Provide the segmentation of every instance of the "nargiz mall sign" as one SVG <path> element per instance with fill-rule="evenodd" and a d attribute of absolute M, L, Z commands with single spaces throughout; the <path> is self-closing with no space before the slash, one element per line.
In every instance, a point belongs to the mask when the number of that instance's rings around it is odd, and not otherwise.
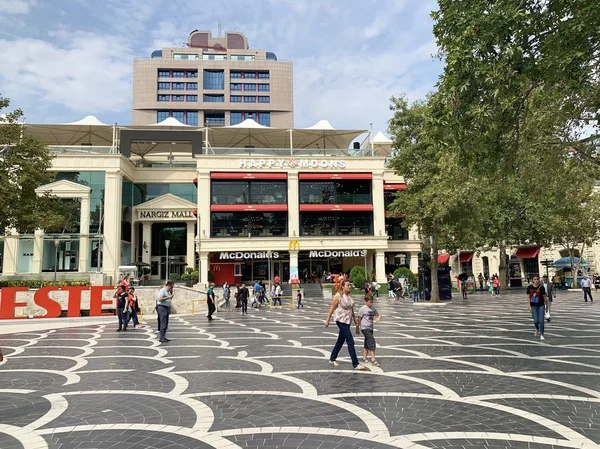
<path fill-rule="evenodd" d="M 103 292 L 107 290 L 113 291 L 116 289 L 112 286 L 72 286 L 66 287 L 48 286 L 38 289 L 33 296 L 33 301 L 37 306 L 46 310 L 46 314 L 33 317 L 36 318 L 56 318 L 60 316 L 62 312 L 62 308 L 60 303 L 50 297 L 49 293 L 55 291 L 68 292 L 68 300 L 67 317 L 81 317 L 81 306 L 82 292 L 89 291 L 89 316 L 103 316 L 114 315 L 114 313 L 107 313 L 102 310 L 103 305 L 109 305 L 114 307 L 114 299 L 104 299 Z M 30 303 L 22 301 L 17 301 L 17 292 L 29 292 L 29 287 L 5 287 L 1 289 L 0 312 L 0 319 L 25 319 L 29 317 L 25 316 L 15 316 L 15 309 L 28 307 Z"/>

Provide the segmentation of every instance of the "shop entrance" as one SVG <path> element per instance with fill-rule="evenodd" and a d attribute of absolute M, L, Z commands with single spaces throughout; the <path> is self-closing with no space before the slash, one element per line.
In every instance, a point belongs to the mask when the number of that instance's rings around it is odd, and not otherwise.
<path fill-rule="evenodd" d="M 186 222 L 175 222 L 171 223 L 152 223 L 151 268 L 151 273 L 152 279 L 159 280 L 165 279 L 174 275 L 177 277 L 184 273 L 187 265 L 185 262 L 187 241 L 186 230 Z M 166 241 L 169 240 L 168 257 L 167 261 L 167 252 Z"/>

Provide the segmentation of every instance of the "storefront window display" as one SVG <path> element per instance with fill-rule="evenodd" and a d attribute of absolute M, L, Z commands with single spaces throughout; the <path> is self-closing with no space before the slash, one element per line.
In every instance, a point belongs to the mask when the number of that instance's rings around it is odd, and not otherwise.
<path fill-rule="evenodd" d="M 341 180 L 339 181 L 300 181 L 299 187 L 301 204 L 372 204 L 371 191 L 371 181 L 361 180 Z"/>
<path fill-rule="evenodd" d="M 283 236 L 287 236 L 287 212 L 256 212 L 252 213 L 240 212 L 225 212 L 221 213 L 212 213 L 211 217 L 212 237 L 249 237 L 254 236 L 258 237 Z"/>
<path fill-rule="evenodd" d="M 340 236 L 363 235 L 373 235 L 372 212 L 341 212 L 324 214 L 320 212 L 302 212 L 300 215 L 300 221 L 301 225 L 300 234 L 308 236 L 336 235 Z"/>
<path fill-rule="evenodd" d="M 214 181 L 211 183 L 212 191 L 212 197 L 211 204 L 227 204 L 231 205 L 238 204 L 287 204 L 287 183 L 284 181 Z"/>

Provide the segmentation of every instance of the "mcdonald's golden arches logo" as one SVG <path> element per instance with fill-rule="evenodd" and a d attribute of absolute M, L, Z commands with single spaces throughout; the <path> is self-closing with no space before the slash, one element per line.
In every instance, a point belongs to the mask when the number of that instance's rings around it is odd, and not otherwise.
<path fill-rule="evenodd" d="M 213 271 L 219 271 L 221 270 L 221 266 L 219 265 L 214 265 L 213 267 Z"/>
<path fill-rule="evenodd" d="M 296 240 L 290 240 L 288 244 L 288 250 L 300 250 L 300 244 L 299 240 L 295 239 Z"/>

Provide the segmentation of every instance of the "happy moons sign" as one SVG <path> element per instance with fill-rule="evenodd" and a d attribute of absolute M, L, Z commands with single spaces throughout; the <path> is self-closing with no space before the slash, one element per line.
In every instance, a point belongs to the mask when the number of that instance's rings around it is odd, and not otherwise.
<path fill-rule="evenodd" d="M 268 169 L 273 168 L 279 169 L 288 168 L 294 169 L 297 168 L 312 169 L 346 169 L 346 160 L 328 159 L 307 159 L 297 160 L 293 158 L 287 159 L 239 159 L 239 168 L 254 168 L 259 169 L 264 168 Z"/>

